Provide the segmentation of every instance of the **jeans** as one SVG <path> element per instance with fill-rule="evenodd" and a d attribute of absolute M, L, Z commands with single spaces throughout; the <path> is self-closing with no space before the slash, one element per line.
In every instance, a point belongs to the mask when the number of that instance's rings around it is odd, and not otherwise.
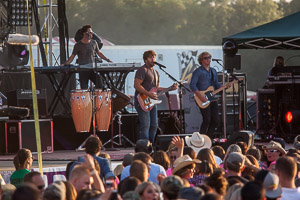
<path fill-rule="evenodd" d="M 203 109 L 201 107 L 200 109 L 203 119 L 203 121 L 201 125 L 200 132 L 201 134 L 205 134 L 209 136 L 212 140 L 213 138 L 213 134 L 216 129 L 218 126 L 219 117 L 218 114 L 218 106 L 217 101 L 212 101 L 208 107 Z"/>
<path fill-rule="evenodd" d="M 95 88 L 100 89 L 102 89 L 103 85 L 101 76 L 97 73 L 96 72 L 84 71 L 85 72 L 81 72 L 79 73 L 79 77 L 80 85 L 81 89 L 88 89 L 88 82 L 89 78 L 95 85 Z"/>
<path fill-rule="evenodd" d="M 136 100 L 135 103 L 135 108 L 138 114 L 139 122 L 140 122 L 139 139 L 148 139 L 153 145 L 154 143 L 155 136 L 157 129 L 158 125 L 157 112 L 157 106 L 155 105 L 152 109 L 151 111 L 147 112 L 143 111 L 138 102 Z"/>

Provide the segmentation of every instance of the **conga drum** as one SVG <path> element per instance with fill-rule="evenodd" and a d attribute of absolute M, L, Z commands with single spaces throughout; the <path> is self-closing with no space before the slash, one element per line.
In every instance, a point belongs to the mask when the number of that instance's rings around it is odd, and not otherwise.
<path fill-rule="evenodd" d="M 111 91 L 109 90 L 105 91 L 101 90 L 95 90 L 95 100 L 96 114 L 96 118 L 97 130 L 100 131 L 108 131 L 111 118 Z"/>
<path fill-rule="evenodd" d="M 72 90 L 70 94 L 71 108 L 73 121 L 75 126 L 76 132 L 89 132 L 90 130 L 92 115 L 92 102 L 90 94 L 90 92 L 86 90 Z"/>

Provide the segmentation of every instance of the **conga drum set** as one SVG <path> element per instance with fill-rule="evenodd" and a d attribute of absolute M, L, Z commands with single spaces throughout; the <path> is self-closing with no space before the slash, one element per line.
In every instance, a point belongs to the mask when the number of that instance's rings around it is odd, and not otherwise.
<path fill-rule="evenodd" d="M 119 134 L 113 137 L 113 128 L 111 129 L 112 133 L 112 136 L 110 140 L 103 144 L 103 146 L 109 143 L 120 145 L 122 145 L 121 139 L 126 140 L 129 144 L 134 145 L 128 138 L 121 133 L 121 116 L 119 111 L 123 108 L 129 103 L 130 99 L 129 97 L 118 90 L 113 88 L 114 94 L 113 96 L 110 89 L 103 90 L 99 89 L 89 90 L 76 89 L 71 91 L 70 96 L 71 108 L 72 116 L 76 132 L 90 132 L 91 124 L 93 120 L 93 135 L 96 135 L 96 130 L 100 132 L 103 131 L 108 131 L 112 117 L 112 113 L 115 113 L 115 117 L 113 118 L 118 117 L 119 130 Z M 82 149 L 86 141 L 85 141 L 79 146 L 78 150 Z M 114 138 L 119 138 L 119 143 L 114 142 Z"/>
<path fill-rule="evenodd" d="M 72 90 L 70 94 L 71 108 L 72 116 L 76 132 L 89 132 L 90 130 L 93 114 L 95 114 L 95 118 L 97 129 L 97 131 L 108 131 L 111 119 L 111 114 L 112 110 L 111 105 L 112 105 L 111 100 L 111 90 L 107 89 L 108 90 L 102 90 L 98 89 L 93 92 L 86 90 Z"/>

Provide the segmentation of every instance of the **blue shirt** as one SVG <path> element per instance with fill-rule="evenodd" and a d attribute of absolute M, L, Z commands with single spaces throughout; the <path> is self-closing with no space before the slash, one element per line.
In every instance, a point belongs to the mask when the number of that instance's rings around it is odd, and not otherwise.
<path fill-rule="evenodd" d="M 159 184 L 158 179 L 157 181 L 157 176 L 160 174 L 162 174 L 166 176 L 166 174 L 165 170 L 161 165 L 153 163 L 150 164 L 150 169 L 148 181 L 158 184 Z M 130 176 L 130 165 L 126 166 L 122 171 L 121 176 L 121 181 L 126 178 Z"/>
<path fill-rule="evenodd" d="M 216 70 L 210 67 L 208 72 L 202 65 L 199 67 L 193 72 L 190 84 L 190 87 L 193 92 L 198 91 L 202 91 L 206 90 L 209 86 L 213 86 L 215 90 L 221 87 L 221 85 L 218 81 L 217 73 Z M 212 74 L 213 76 L 213 82 L 212 79 Z"/>

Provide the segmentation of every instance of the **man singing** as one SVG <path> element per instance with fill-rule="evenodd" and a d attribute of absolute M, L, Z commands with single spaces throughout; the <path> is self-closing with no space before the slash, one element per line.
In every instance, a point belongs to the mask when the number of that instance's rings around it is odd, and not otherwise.
<path fill-rule="evenodd" d="M 74 46 L 72 54 L 69 58 L 64 65 L 68 65 L 72 62 L 76 55 L 78 56 L 78 64 L 81 65 L 85 65 L 90 64 L 92 69 L 94 61 L 96 55 L 97 55 L 104 60 L 108 62 L 112 62 L 110 60 L 104 56 L 104 54 L 100 52 L 98 45 L 96 41 L 92 39 L 93 35 L 92 29 L 91 25 L 84 25 L 81 29 L 82 39 L 78 42 Z M 87 89 L 88 87 L 88 81 L 89 79 L 94 83 L 96 88 L 102 88 L 102 81 L 100 75 L 93 71 L 85 71 L 83 72 L 79 72 L 79 76 L 81 89 Z"/>
<path fill-rule="evenodd" d="M 150 140 L 150 142 L 154 143 L 155 136 L 157 129 L 158 125 L 157 114 L 157 109 L 156 105 L 148 112 L 143 110 L 137 99 L 138 94 L 142 94 L 147 96 L 152 99 L 156 100 L 159 98 L 155 92 L 149 92 L 153 88 L 157 88 L 158 93 L 166 88 L 159 87 L 159 75 L 157 70 L 153 69 L 156 59 L 156 54 L 153 50 L 149 50 L 144 52 L 143 57 L 145 64 L 136 71 L 134 82 L 134 88 L 136 89 L 135 94 L 135 108 L 138 114 L 140 124 L 140 128 L 139 139 L 146 139 Z M 173 83 L 172 90 L 177 90 L 177 85 Z"/>
<path fill-rule="evenodd" d="M 198 57 L 198 61 L 201 66 L 193 72 L 190 84 L 191 89 L 203 103 L 207 101 L 206 97 L 199 92 L 201 91 L 205 91 L 209 86 L 213 86 L 214 90 L 219 89 L 222 85 L 218 81 L 217 73 L 215 69 L 210 67 L 211 59 L 211 54 L 207 52 L 202 52 Z M 203 119 L 199 133 L 208 135 L 213 140 L 213 134 L 218 125 L 218 105 L 216 101 L 212 101 L 208 107 L 204 108 L 200 108 Z M 225 88 L 229 88 L 232 84 L 228 83 Z"/>

